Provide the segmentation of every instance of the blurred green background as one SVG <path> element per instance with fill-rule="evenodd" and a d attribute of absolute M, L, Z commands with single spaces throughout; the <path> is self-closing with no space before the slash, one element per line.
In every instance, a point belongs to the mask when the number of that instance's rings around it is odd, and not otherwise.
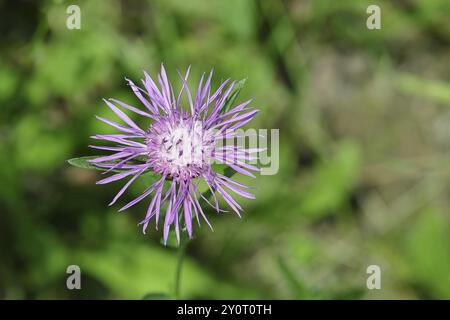
<path fill-rule="evenodd" d="M 100 98 L 114 97 L 135 105 L 139 104 L 124 81 L 125 76 L 138 82 L 144 69 L 154 76 L 163 61 L 171 79 L 178 79 L 176 70 L 192 65 L 192 85 L 203 72 L 215 68 L 215 87 L 222 78 L 249 79 L 238 100 L 255 97 L 254 102 L 262 111 L 251 125 L 255 128 L 280 128 L 280 172 L 275 176 L 261 176 L 251 183 L 257 186 L 257 200 L 241 201 L 246 213 L 240 221 L 234 214 L 218 215 L 208 212 L 216 231 L 196 228 L 196 239 L 190 244 L 182 280 L 182 298 L 367 299 L 450 298 L 450 126 L 450 1 L 442 0 L 367 1 L 363 0 L 287 0 L 283 1 L 229 0 L 218 1 L 186 0 L 118 1 L 0 1 L 0 299 L 119 299 L 139 299 L 149 292 L 172 292 L 177 250 L 160 246 L 158 233 L 143 235 L 137 224 L 143 217 L 145 202 L 121 214 L 106 206 L 122 185 L 95 186 L 98 173 L 68 166 L 66 159 L 91 154 L 89 135 L 114 131 L 94 119 L 94 114 L 113 117 Z M 82 289 L 70 291 L 66 289 L 66 267 L 72 264 L 81 266 Z M 382 269 L 382 290 L 366 289 L 366 268 L 374 263 Z M 367 5 L 378 4 L 381 8 L 382 30 L 366 29 Z M 75 3 L 81 7 L 81 30 L 66 29 L 67 5 Z M 146 183 L 144 179 L 132 187 L 120 203 L 138 196 Z"/>

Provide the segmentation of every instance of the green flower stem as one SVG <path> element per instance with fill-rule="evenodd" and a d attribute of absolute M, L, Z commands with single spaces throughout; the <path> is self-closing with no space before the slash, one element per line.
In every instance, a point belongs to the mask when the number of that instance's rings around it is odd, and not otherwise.
<path fill-rule="evenodd" d="M 186 249 L 189 241 L 188 239 L 182 239 L 178 248 L 178 254 L 176 270 L 175 279 L 175 291 L 174 295 L 177 300 L 180 298 L 180 289 L 181 275 L 182 267 L 186 253 Z"/>

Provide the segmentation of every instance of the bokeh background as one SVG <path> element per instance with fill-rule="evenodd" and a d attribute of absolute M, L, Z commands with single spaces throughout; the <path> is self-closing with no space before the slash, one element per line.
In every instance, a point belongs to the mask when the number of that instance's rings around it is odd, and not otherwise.
<path fill-rule="evenodd" d="M 231 213 L 220 216 L 209 211 L 215 229 L 213 233 L 205 227 L 196 230 L 196 238 L 189 246 L 181 284 L 181 298 L 368 299 L 450 299 L 450 107 L 450 1 L 442 0 L 367 1 L 363 0 L 288 0 L 280 1 L 232 0 L 214 1 L 188 0 L 110 1 L 0 1 L 0 299 L 140 299 L 148 293 L 172 293 L 174 284 L 176 249 L 162 246 L 159 233 L 142 234 L 138 224 L 147 205 L 143 203 L 121 214 L 106 206 L 122 184 L 96 186 L 97 172 L 72 167 L 65 162 L 70 158 L 91 154 L 89 135 L 113 131 L 93 118 L 95 114 L 114 118 L 100 98 L 114 97 L 138 105 L 123 77 L 140 80 L 144 68 L 153 76 L 164 61 L 171 79 L 178 79 L 176 70 L 192 65 L 192 84 L 199 80 L 201 73 L 215 67 L 215 86 L 224 78 L 249 78 L 239 100 L 255 97 L 254 103 L 262 110 L 251 127 L 280 129 L 280 169 L 278 175 L 257 177 L 257 200 L 242 201 L 246 212 L 241 220 Z M 366 289 L 366 268 L 374 263 L 382 269 L 382 290 Z M 82 276 L 82 290 L 66 290 L 67 265 L 80 265 Z M 366 25 L 368 4 L 379 4 L 382 16 L 382 30 L 367 30 Z M 76 3 L 81 9 L 81 30 L 66 29 L 67 5 Z M 136 197 L 147 183 L 144 179 L 132 187 L 121 203 Z"/>

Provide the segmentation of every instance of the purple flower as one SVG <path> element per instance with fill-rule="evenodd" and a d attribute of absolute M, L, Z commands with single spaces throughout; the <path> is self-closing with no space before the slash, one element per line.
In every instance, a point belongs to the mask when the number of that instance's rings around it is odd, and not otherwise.
<path fill-rule="evenodd" d="M 202 218 L 212 228 L 199 202 L 200 197 L 220 213 L 217 195 L 220 195 L 239 216 L 242 209 L 233 197 L 232 193 L 248 198 L 255 198 L 247 189 L 251 188 L 213 170 L 212 162 L 228 166 L 235 171 L 248 176 L 255 177 L 250 171 L 260 171 L 257 167 L 245 161 L 251 159 L 257 159 L 257 153 L 262 150 L 256 148 L 246 149 L 235 144 L 228 145 L 223 143 L 224 139 L 237 138 L 236 130 L 253 119 L 259 110 L 248 106 L 251 100 L 225 110 L 224 106 L 231 93 L 235 83 L 225 80 L 213 94 L 211 90 L 212 71 L 206 79 L 202 76 L 194 97 L 191 93 L 186 83 L 189 73 L 189 69 L 184 77 L 180 75 L 183 85 L 176 97 L 162 64 L 158 80 L 159 85 L 144 71 L 143 88 L 138 87 L 131 81 L 126 79 L 144 108 L 137 108 L 115 99 L 103 100 L 123 122 L 122 124 L 100 117 L 97 118 L 119 130 L 121 134 L 95 135 L 93 138 L 115 143 L 115 146 L 90 146 L 97 149 L 112 151 L 111 155 L 95 157 L 91 163 L 113 174 L 105 179 L 99 180 L 96 184 L 105 184 L 129 177 L 128 181 L 109 204 L 113 205 L 132 183 L 140 176 L 149 171 L 159 176 L 157 181 L 151 185 L 138 197 L 124 206 L 119 211 L 125 210 L 146 198 L 152 196 L 144 219 L 141 223 L 144 233 L 151 219 L 154 218 L 157 230 L 161 215 L 164 219 L 163 237 L 166 243 L 171 226 L 174 227 L 178 241 L 180 237 L 180 223 L 191 239 L 193 231 L 192 221 L 194 216 L 199 225 Z M 118 107 L 126 109 L 149 119 L 150 124 L 148 128 L 142 129 Z M 199 191 L 199 183 L 203 180 L 212 195 L 212 202 Z M 183 93 L 187 96 L 188 110 L 184 110 L 180 104 Z"/>

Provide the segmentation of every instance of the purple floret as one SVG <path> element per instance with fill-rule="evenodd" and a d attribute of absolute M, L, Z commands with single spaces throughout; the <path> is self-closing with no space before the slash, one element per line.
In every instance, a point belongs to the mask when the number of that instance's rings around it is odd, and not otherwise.
<path fill-rule="evenodd" d="M 129 181 L 120 190 L 109 205 L 114 204 L 133 182 L 144 173 L 152 172 L 160 177 L 138 197 L 124 206 L 119 211 L 125 210 L 152 195 L 144 220 L 140 222 L 145 232 L 150 221 L 154 218 L 157 230 L 161 214 L 164 218 L 163 238 L 166 243 L 171 226 L 174 227 L 178 241 L 180 237 L 180 222 L 191 239 L 193 231 L 192 222 L 194 216 L 200 226 L 201 218 L 212 228 L 199 202 L 200 197 L 209 204 L 218 212 L 224 211 L 219 208 L 217 195 L 221 196 L 239 217 L 243 208 L 232 197 L 231 192 L 247 198 L 254 198 L 254 195 L 247 191 L 248 187 L 223 174 L 214 171 L 212 163 L 224 164 L 237 172 L 251 177 L 255 177 L 251 171 L 259 171 L 258 167 L 245 162 L 250 159 L 258 159 L 257 155 L 260 150 L 256 148 L 248 149 L 240 146 L 223 144 L 224 139 L 236 138 L 236 130 L 252 120 L 259 111 L 249 106 L 251 99 L 224 112 L 223 107 L 232 90 L 235 83 L 228 80 L 224 81 L 215 92 L 211 93 L 212 70 L 206 80 L 202 77 L 194 97 L 190 91 L 186 82 L 189 75 L 189 69 L 184 77 L 180 75 L 183 85 L 176 98 L 163 65 L 157 78 L 159 86 L 146 72 L 142 88 L 127 80 L 133 91 L 144 107 L 140 109 L 115 99 L 104 100 L 107 105 L 123 122 L 122 124 L 100 117 L 96 118 L 118 129 L 121 134 L 96 135 L 92 138 L 113 142 L 115 146 L 90 146 L 97 149 L 111 151 L 112 155 L 100 156 L 90 161 L 95 165 L 113 174 L 106 178 L 98 181 L 97 184 L 105 184 L 129 177 Z M 128 116 L 120 108 L 130 111 L 150 119 L 150 125 L 145 130 L 141 128 Z M 198 188 L 201 178 L 212 193 L 212 203 L 202 195 Z M 183 94 L 187 95 L 188 111 L 181 108 L 181 99 Z"/>

